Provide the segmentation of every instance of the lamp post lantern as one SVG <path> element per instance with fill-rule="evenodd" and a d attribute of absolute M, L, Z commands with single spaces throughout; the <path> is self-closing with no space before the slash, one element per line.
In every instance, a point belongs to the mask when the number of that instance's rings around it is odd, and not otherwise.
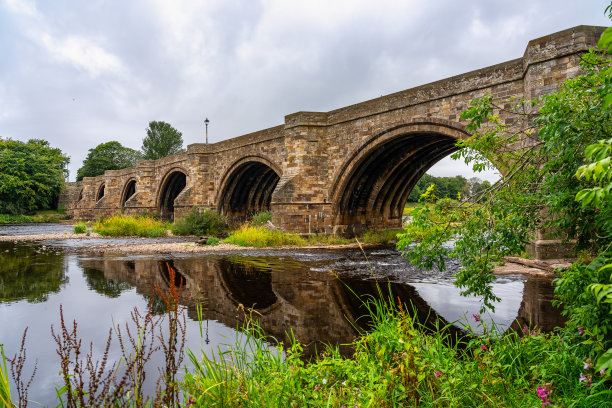
<path fill-rule="evenodd" d="M 208 144 L 208 126 L 209 122 L 210 122 L 208 118 L 206 117 L 205 121 L 204 121 L 206 129 L 206 144 Z"/>

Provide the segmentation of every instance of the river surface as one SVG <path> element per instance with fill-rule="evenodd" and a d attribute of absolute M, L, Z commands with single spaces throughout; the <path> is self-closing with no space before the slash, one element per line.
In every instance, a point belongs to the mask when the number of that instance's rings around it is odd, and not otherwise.
<path fill-rule="evenodd" d="M 439 318 L 446 322 L 454 322 L 458 334 L 467 323 L 475 324 L 471 316 L 479 311 L 481 305 L 476 298 L 462 297 L 453 285 L 453 273 L 460 265 L 451 261 L 447 271 L 422 271 L 412 266 L 393 249 L 371 248 L 362 253 L 359 249 L 325 250 L 267 250 L 187 255 L 126 255 L 87 253 L 91 240 L 57 240 L 44 242 L 0 242 L 0 341 L 9 357 L 18 352 L 24 330 L 28 328 L 26 344 L 28 362 L 25 371 L 29 374 L 36 360 L 37 372 L 30 390 L 30 400 L 49 406 L 56 406 L 55 387 L 61 386 L 59 359 L 51 332 L 51 325 L 57 331 L 60 325 L 60 304 L 67 324 L 77 321 L 79 335 L 86 346 L 93 342 L 94 355 L 101 357 L 110 327 L 128 324 L 134 307 L 144 312 L 156 286 L 164 291 L 169 287 L 170 267 L 178 271 L 174 282 L 183 282 L 185 289 L 180 301 L 187 309 L 186 347 L 209 354 L 225 348 L 241 336 L 237 329 L 245 319 L 243 309 L 251 308 L 267 334 L 279 340 L 286 340 L 286 333 L 292 329 L 296 339 L 306 345 L 306 355 L 313 355 L 326 344 L 344 344 L 353 340 L 359 327 L 367 327 L 368 319 L 359 296 L 377 295 L 378 289 L 407 305 L 413 304 L 421 322 L 432 322 Z M 497 278 L 493 284 L 496 295 L 502 299 L 495 311 L 482 317 L 489 324 L 494 324 L 501 330 L 531 323 L 549 331 L 562 322 L 557 310 L 551 306 L 552 288 L 550 281 L 510 275 Z M 21 235 L 64 231 L 66 226 L 0 225 L 0 235 Z M 158 352 L 149 363 L 147 390 L 152 393 L 163 356 Z M 119 361 L 120 353 L 115 339 L 110 354 L 111 361 Z M 203 306 L 202 322 L 197 321 L 196 305 Z M 130 241 L 104 239 L 106 243 Z M 154 240 L 131 240 L 140 243 Z"/>

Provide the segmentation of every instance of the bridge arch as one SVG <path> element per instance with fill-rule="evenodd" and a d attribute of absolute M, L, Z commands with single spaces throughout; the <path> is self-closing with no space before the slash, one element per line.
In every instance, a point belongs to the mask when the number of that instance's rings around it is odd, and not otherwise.
<path fill-rule="evenodd" d="M 124 186 L 124 188 L 121 197 L 121 209 L 123 210 L 128 199 L 132 197 L 136 192 L 136 184 L 137 182 L 135 178 L 131 178 Z"/>
<path fill-rule="evenodd" d="M 223 214 L 236 217 L 246 217 L 258 212 L 270 210 L 272 194 L 280 179 L 281 172 L 280 168 L 267 158 L 260 156 L 247 156 L 237 161 L 229 167 L 222 179 L 216 201 L 218 211 Z"/>
<path fill-rule="evenodd" d="M 104 196 L 105 194 L 105 183 L 102 183 L 98 188 L 96 196 L 96 202 L 100 201 Z"/>
<path fill-rule="evenodd" d="M 187 176 L 188 172 L 181 168 L 177 167 L 168 171 L 162 180 L 157 199 L 157 208 L 163 220 L 174 220 L 174 201 L 187 185 Z"/>
<path fill-rule="evenodd" d="M 362 145 L 342 166 L 335 177 L 331 190 L 332 206 L 332 214 L 336 231 L 351 234 L 360 232 L 366 228 L 385 228 L 400 227 L 403 208 L 413 187 L 425 172 L 440 160 L 458 149 L 456 145 L 456 140 L 467 138 L 469 135 L 462 126 L 444 120 L 430 120 L 425 122 L 413 122 L 391 128 L 375 136 Z"/>

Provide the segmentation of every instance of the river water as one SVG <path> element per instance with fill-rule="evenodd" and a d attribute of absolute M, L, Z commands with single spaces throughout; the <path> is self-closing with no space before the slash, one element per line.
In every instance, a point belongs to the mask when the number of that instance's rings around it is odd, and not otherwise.
<path fill-rule="evenodd" d="M 57 240 L 44 242 L 0 242 L 0 340 L 8 357 L 18 352 L 24 330 L 28 328 L 26 344 L 28 363 L 25 371 L 30 372 L 36 360 L 37 372 L 30 391 L 30 400 L 49 406 L 56 406 L 55 388 L 61 385 L 59 359 L 51 332 L 51 325 L 57 331 L 60 324 L 59 310 L 61 304 L 66 324 L 77 322 L 79 335 L 86 346 L 92 341 L 95 356 L 101 357 L 110 326 L 128 324 L 133 307 L 145 312 L 155 286 L 167 290 L 169 283 L 169 266 L 177 271 L 176 282 L 183 282 L 185 287 L 181 302 L 187 309 L 186 347 L 209 354 L 223 349 L 240 337 L 239 328 L 244 319 L 243 308 L 251 308 L 267 334 L 279 340 L 286 340 L 286 333 L 292 329 L 296 339 L 306 345 L 306 355 L 312 355 L 326 344 L 344 344 L 353 340 L 359 327 L 367 327 L 366 312 L 359 297 L 377 296 L 378 288 L 407 305 L 412 303 L 420 320 L 453 322 L 458 334 L 480 308 L 478 299 L 460 296 L 453 284 L 453 273 L 460 265 L 451 261 L 447 271 L 422 271 L 412 266 L 392 248 L 367 248 L 363 254 L 359 249 L 325 250 L 269 250 L 217 253 L 202 255 L 124 255 L 91 253 L 86 250 L 92 240 Z M 557 310 L 551 306 L 552 288 L 550 281 L 510 275 L 497 278 L 493 284 L 496 295 L 502 299 L 495 311 L 482 317 L 503 331 L 512 325 L 519 328 L 531 322 L 544 330 L 550 330 L 563 322 Z M 12 235 L 60 232 L 66 226 L 0 226 L 0 235 Z M 164 357 L 158 352 L 149 363 L 149 392 L 153 392 L 153 382 Z M 110 361 L 119 361 L 120 353 L 115 340 L 110 353 Z M 198 322 L 196 304 L 203 307 L 202 321 Z M 125 240 L 103 240 L 108 243 Z"/>

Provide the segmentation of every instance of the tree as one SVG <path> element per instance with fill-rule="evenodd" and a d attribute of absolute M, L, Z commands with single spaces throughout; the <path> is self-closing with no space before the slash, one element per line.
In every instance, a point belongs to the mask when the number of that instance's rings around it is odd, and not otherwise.
<path fill-rule="evenodd" d="M 582 60 L 583 74 L 564 83 L 559 91 L 532 101 L 519 101 L 514 110 L 517 116 L 512 124 L 503 123 L 497 114 L 508 101 L 497 102 L 489 95 L 473 102 L 461 117 L 469 120 L 468 130 L 473 132 L 472 137 L 457 143 L 461 148 L 453 157 L 463 159 L 477 170 L 488 166 L 486 158 L 498 155 L 496 163 L 505 175 L 503 179 L 476 195 L 476 203 L 464 203 L 455 207 L 454 211 L 438 212 L 436 207 L 422 205 L 413 211 L 413 225 L 408 226 L 398 243 L 398 247 L 415 264 L 427 267 L 437 264 L 443 268 L 446 257 L 455 257 L 461 261 L 462 267 L 457 274 L 456 284 L 465 290 L 461 293 L 482 296 L 485 308 L 493 308 L 496 298 L 491 289 L 492 269 L 508 255 L 520 254 L 538 229 L 555 233 L 560 237 L 574 240 L 579 259 L 555 281 L 558 301 L 570 319 L 565 334 L 579 345 L 581 355 L 593 358 L 597 370 L 603 370 L 609 378 L 612 368 L 612 215 L 612 114 L 612 62 L 609 55 L 591 50 Z M 612 43 L 612 34 L 606 44 L 603 35 L 599 47 L 605 49 Z M 424 205 L 432 194 L 431 187 L 420 200 Z M 454 247 L 442 244 L 455 239 Z"/>
<path fill-rule="evenodd" d="M 107 170 L 116 170 L 121 169 L 135 165 L 137 161 L 142 159 L 142 154 L 136 150 L 124 147 L 118 141 L 112 141 L 106 143 L 100 144 L 93 149 L 89 149 L 89 153 L 83 163 L 82 167 L 78 169 L 76 181 L 80 181 L 85 177 L 94 177 L 102 174 Z"/>
<path fill-rule="evenodd" d="M 183 144 L 182 133 L 178 131 L 169 124 L 162 121 L 150 121 L 148 130 L 146 128 L 147 136 L 143 139 L 142 150 L 145 159 L 153 160 L 168 156 L 183 151 Z"/>
<path fill-rule="evenodd" d="M 50 208 L 55 204 L 67 176 L 66 167 L 70 159 L 64 155 L 60 149 L 50 147 L 47 141 L 36 139 L 32 139 L 25 143 L 8 139 L 0 139 L 0 213 L 19 214 L 32 212 L 36 210 Z"/>

